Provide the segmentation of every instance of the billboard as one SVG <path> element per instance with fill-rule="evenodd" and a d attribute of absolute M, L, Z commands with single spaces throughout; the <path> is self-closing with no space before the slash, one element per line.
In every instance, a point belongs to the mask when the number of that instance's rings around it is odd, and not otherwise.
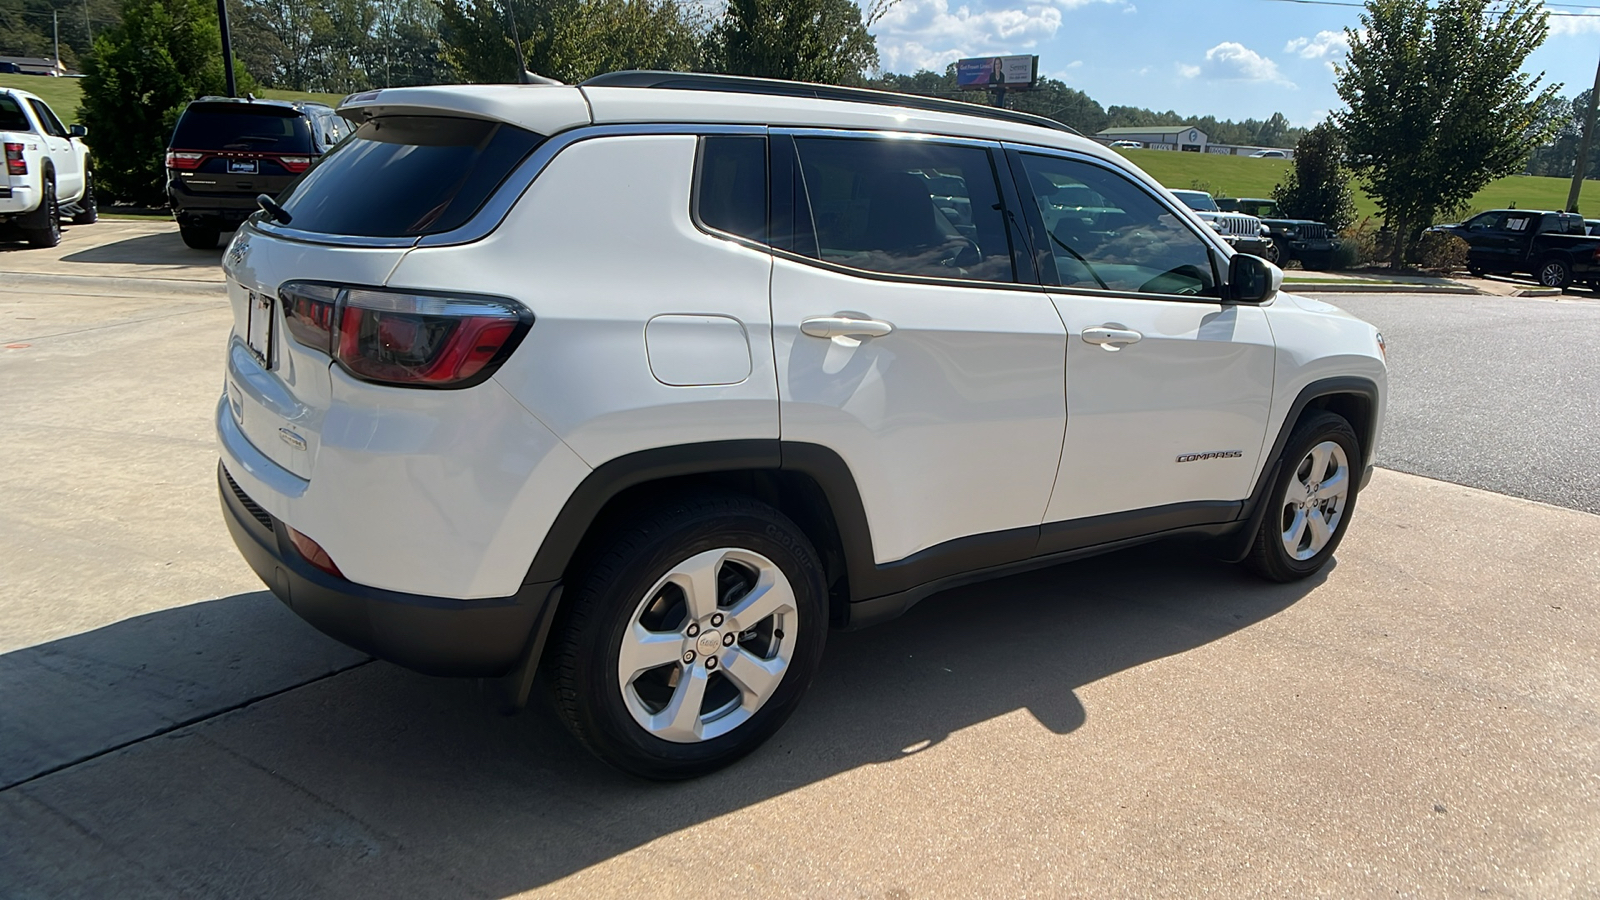
<path fill-rule="evenodd" d="M 1007 90 L 1029 90 L 1035 80 L 1038 56 L 1029 55 L 1017 55 L 963 59 L 957 60 L 957 88 L 963 90 L 979 90 L 1003 87 Z"/>

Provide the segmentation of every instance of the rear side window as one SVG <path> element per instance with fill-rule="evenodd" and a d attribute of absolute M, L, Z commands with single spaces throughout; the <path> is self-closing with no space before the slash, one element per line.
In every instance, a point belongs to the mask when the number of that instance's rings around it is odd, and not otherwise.
<path fill-rule="evenodd" d="M 291 227 L 316 233 L 376 237 L 408 237 L 440 233 L 459 227 L 480 209 L 517 165 L 543 140 L 539 135 L 510 125 L 480 120 L 437 116 L 393 116 L 370 120 L 321 159 L 279 202 L 292 218 Z"/>
<path fill-rule="evenodd" d="M 751 136 L 714 136 L 702 138 L 700 167 L 696 187 L 696 211 L 701 223 L 708 227 L 763 243 L 767 241 L 767 150 L 765 137 Z"/>
<path fill-rule="evenodd" d="M 0 131 L 8 131 L 31 132 L 33 129 L 17 100 L 11 94 L 0 94 Z"/>
<path fill-rule="evenodd" d="M 1004 282 L 1016 279 L 992 158 L 987 150 L 976 147 L 907 140 L 800 137 L 795 139 L 803 187 L 816 239 L 816 255 L 824 261 L 871 271 L 917 276 Z"/>
<path fill-rule="evenodd" d="M 288 107 L 265 106 L 249 109 L 240 104 L 214 104 L 196 103 L 190 105 L 179 119 L 170 147 L 179 150 L 226 150 L 274 153 L 310 153 L 313 149 L 311 133 L 306 115 Z"/>

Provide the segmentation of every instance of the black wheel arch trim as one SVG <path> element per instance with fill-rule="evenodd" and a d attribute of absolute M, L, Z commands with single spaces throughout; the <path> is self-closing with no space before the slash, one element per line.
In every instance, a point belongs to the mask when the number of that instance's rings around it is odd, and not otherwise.
<path fill-rule="evenodd" d="M 1229 562 L 1239 562 L 1248 555 L 1250 545 L 1266 510 L 1265 495 L 1275 480 L 1282 464 L 1281 456 L 1295 426 L 1304 413 L 1317 400 L 1342 395 L 1354 395 L 1366 403 L 1366 422 L 1350 422 L 1360 442 L 1362 476 L 1356 490 L 1364 488 L 1370 479 L 1374 463 L 1376 435 L 1381 397 L 1376 383 L 1369 378 L 1358 376 L 1339 376 L 1315 380 L 1302 389 L 1288 409 L 1269 452 L 1264 458 L 1266 462 L 1250 496 L 1243 505 L 1241 516 L 1246 525 L 1234 535 L 1230 546 L 1223 546 L 1220 555 Z"/>

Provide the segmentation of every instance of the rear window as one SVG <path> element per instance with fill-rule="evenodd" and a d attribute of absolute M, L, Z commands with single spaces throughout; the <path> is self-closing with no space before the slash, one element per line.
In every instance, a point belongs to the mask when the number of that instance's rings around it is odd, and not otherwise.
<path fill-rule="evenodd" d="M 11 94 L 0 94 L 0 131 L 33 131 L 32 127 L 17 100 Z"/>
<path fill-rule="evenodd" d="M 182 115 L 174 132 L 171 148 L 182 150 L 230 150 L 278 153 L 307 153 L 313 150 L 310 130 L 304 114 L 286 107 L 261 107 L 251 110 L 240 109 L 240 104 L 191 104 Z"/>
<path fill-rule="evenodd" d="M 326 155 L 280 201 L 294 228 L 317 233 L 375 237 L 409 237 L 445 232 L 464 224 L 484 204 L 516 166 L 543 140 L 539 135 L 513 126 L 480 120 L 430 116 L 394 116 L 370 120 Z"/>

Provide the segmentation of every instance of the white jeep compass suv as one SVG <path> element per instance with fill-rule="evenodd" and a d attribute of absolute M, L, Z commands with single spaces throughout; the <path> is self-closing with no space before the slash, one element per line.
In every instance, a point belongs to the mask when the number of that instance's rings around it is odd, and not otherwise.
<path fill-rule="evenodd" d="M 1328 305 L 1278 293 L 1282 273 L 1264 260 L 1236 254 L 1184 205 L 1120 156 L 1047 119 L 928 98 L 720 76 L 625 72 L 580 84 L 400 88 L 352 95 L 339 111 L 360 128 L 238 231 L 223 260 L 236 319 L 216 419 L 225 518 L 244 557 L 282 601 L 328 635 L 426 673 L 494 678 L 509 706 L 523 704 L 538 669 L 569 729 L 600 758 L 639 776 L 679 779 L 716 769 L 755 749 L 794 711 L 820 660 L 827 631 L 885 621 L 942 588 L 1175 535 L 1196 536 L 1275 581 L 1318 572 L 1337 548 L 1371 468 L 1387 390 L 1383 343 L 1376 329 Z"/>

